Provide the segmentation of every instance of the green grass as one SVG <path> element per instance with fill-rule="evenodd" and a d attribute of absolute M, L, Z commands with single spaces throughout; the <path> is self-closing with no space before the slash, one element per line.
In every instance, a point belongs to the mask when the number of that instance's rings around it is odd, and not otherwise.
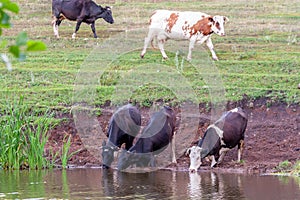
<path fill-rule="evenodd" d="M 296 0 L 284 1 L 236 1 L 232 2 L 224 1 L 203 2 L 195 1 L 177 2 L 173 1 L 152 3 L 145 1 L 108 1 L 101 3 L 113 6 L 113 14 L 115 18 L 115 24 L 111 25 L 98 19 L 96 27 L 99 38 L 94 40 L 89 26 L 82 24 L 75 40 L 70 39 L 75 27 L 75 22 L 63 21 L 60 27 L 60 39 L 54 38 L 51 23 L 51 2 L 44 0 L 19 0 L 21 10 L 19 15 L 13 17 L 14 28 L 4 32 L 2 36 L 9 40 L 13 38 L 18 30 L 25 30 L 32 39 L 39 39 L 46 42 L 48 50 L 28 55 L 25 62 L 13 61 L 14 70 L 10 72 L 6 71 L 4 67 L 0 69 L 0 101 L 3 106 L 7 98 L 22 94 L 28 106 L 43 110 L 49 108 L 59 111 L 66 112 L 70 111 L 78 74 L 82 69 L 82 65 L 95 47 L 99 46 L 106 38 L 118 35 L 124 36 L 124 31 L 139 28 L 145 29 L 143 33 L 139 33 L 136 37 L 140 43 L 139 48 L 143 47 L 143 39 L 146 35 L 149 17 L 155 9 L 192 10 L 202 11 L 211 14 L 220 14 L 228 16 L 231 21 L 226 25 L 227 37 L 212 36 L 215 50 L 221 61 L 213 62 L 217 69 L 211 73 L 221 77 L 227 101 L 239 101 L 246 95 L 251 99 L 265 97 L 289 103 L 300 103 L 300 91 L 297 87 L 300 82 L 300 78 L 299 11 L 299 5 Z M 96 91 L 93 105 L 100 106 L 115 97 L 115 102 L 125 102 L 130 98 L 147 106 L 158 100 L 169 102 L 179 103 L 184 100 L 177 96 L 170 87 L 156 83 L 150 84 L 146 82 L 123 97 L 116 98 L 116 92 L 119 87 L 128 88 L 119 84 L 125 74 L 139 66 L 154 63 L 176 70 L 175 55 L 167 41 L 166 49 L 170 60 L 162 61 L 159 51 L 153 51 L 149 50 L 142 61 L 139 57 L 140 50 L 128 52 L 112 62 L 99 79 L 101 84 L 95 86 Z M 210 102 L 210 95 L 205 78 L 207 71 L 202 72 L 185 62 L 184 68 L 180 73 L 191 85 L 199 102 Z M 196 47 L 193 52 L 194 56 L 201 48 Z M 133 72 L 138 77 L 140 72 Z M 181 44 L 187 45 L 188 41 Z"/>
<path fill-rule="evenodd" d="M 297 161 L 294 165 L 293 167 L 292 174 L 296 176 L 299 176 L 300 178 L 300 161 Z"/>
<path fill-rule="evenodd" d="M 11 102 L 7 102 L 5 108 L 1 111 L 0 126 L 0 168 L 7 169 L 22 169 L 26 168 L 35 169 L 40 169 L 50 167 L 49 164 L 44 156 L 44 151 L 45 145 L 48 139 L 48 130 L 56 123 L 49 112 L 40 113 L 33 110 L 24 103 L 24 98 L 22 97 Z"/>
<path fill-rule="evenodd" d="M 286 160 L 281 162 L 275 167 L 276 172 L 277 171 L 274 175 L 287 176 L 291 176 L 300 177 L 300 161 L 296 161 L 293 165 L 290 161 Z"/>
<path fill-rule="evenodd" d="M 71 137 L 73 136 L 69 135 L 65 135 L 63 139 L 63 143 L 61 151 L 61 155 L 60 157 L 62 165 L 62 168 L 65 169 L 68 167 L 68 162 L 71 157 L 81 151 L 83 149 L 76 150 L 78 151 L 70 152 L 69 152 L 71 145 Z"/>

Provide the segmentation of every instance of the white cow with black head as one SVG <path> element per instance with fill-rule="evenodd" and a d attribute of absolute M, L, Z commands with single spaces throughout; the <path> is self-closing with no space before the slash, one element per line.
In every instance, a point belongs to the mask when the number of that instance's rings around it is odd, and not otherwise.
<path fill-rule="evenodd" d="M 242 151 L 244 144 L 244 135 L 247 125 L 248 120 L 247 115 L 242 108 L 238 107 L 227 112 L 218 120 L 213 124 L 209 126 L 204 134 L 203 138 L 199 140 L 198 145 L 190 147 L 187 151 L 187 155 L 189 155 L 190 159 L 190 166 L 189 168 L 191 172 L 195 172 L 200 166 L 202 164 L 201 159 L 210 156 L 212 157 L 211 167 L 214 167 L 217 163 L 221 163 L 227 151 L 228 151 L 238 145 L 238 162 L 240 162 Z"/>

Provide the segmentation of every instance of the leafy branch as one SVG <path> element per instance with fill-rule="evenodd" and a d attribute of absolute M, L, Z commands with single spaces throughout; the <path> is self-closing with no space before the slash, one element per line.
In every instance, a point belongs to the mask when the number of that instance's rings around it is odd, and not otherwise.
<path fill-rule="evenodd" d="M 19 33 L 16 39 L 15 44 L 11 45 L 8 47 L 9 53 L 13 54 L 12 55 L 20 60 L 25 60 L 26 58 L 26 53 L 30 51 L 41 51 L 46 49 L 46 46 L 42 41 L 30 40 L 25 32 L 20 32 L 22 33 Z M 19 6 L 15 3 L 14 3 L 9 0 L 0 0 L 0 49 L 8 48 L 7 47 L 7 40 L 2 39 L 1 37 L 3 29 L 4 28 L 11 28 L 12 25 L 10 19 L 11 18 L 9 12 L 16 14 L 20 13 L 19 12 Z M 3 53 L 0 53 L 1 58 L 2 60 L 5 64 L 8 70 L 12 70 L 11 64 L 7 54 Z"/>

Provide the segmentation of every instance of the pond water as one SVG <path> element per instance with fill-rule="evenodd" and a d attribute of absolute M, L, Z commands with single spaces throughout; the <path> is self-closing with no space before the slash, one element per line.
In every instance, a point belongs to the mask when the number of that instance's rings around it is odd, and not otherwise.
<path fill-rule="evenodd" d="M 261 176 L 237 174 L 206 172 L 200 172 L 191 174 L 188 172 L 179 172 L 162 170 L 145 173 L 131 173 L 119 172 L 114 170 L 92 169 L 71 169 L 67 170 L 22 171 L 15 171 L 9 172 L 0 170 L 0 199 L 179 199 L 183 200 L 188 199 L 273 199 L 300 199 L 300 177 L 287 177 Z"/>

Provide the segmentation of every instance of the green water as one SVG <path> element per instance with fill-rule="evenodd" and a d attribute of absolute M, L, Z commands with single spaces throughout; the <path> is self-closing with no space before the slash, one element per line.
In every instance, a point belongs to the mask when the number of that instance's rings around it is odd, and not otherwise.
<path fill-rule="evenodd" d="M 0 171 L 0 199 L 178 199 L 182 200 L 189 199 L 287 199 L 300 199 L 300 177 L 290 177 L 256 176 L 245 175 L 239 174 L 227 174 L 208 172 L 200 172 L 192 174 L 185 172 L 157 171 L 146 173 L 130 173 L 118 172 L 114 170 L 92 169 L 71 169 L 67 170 L 22 171 Z"/>

